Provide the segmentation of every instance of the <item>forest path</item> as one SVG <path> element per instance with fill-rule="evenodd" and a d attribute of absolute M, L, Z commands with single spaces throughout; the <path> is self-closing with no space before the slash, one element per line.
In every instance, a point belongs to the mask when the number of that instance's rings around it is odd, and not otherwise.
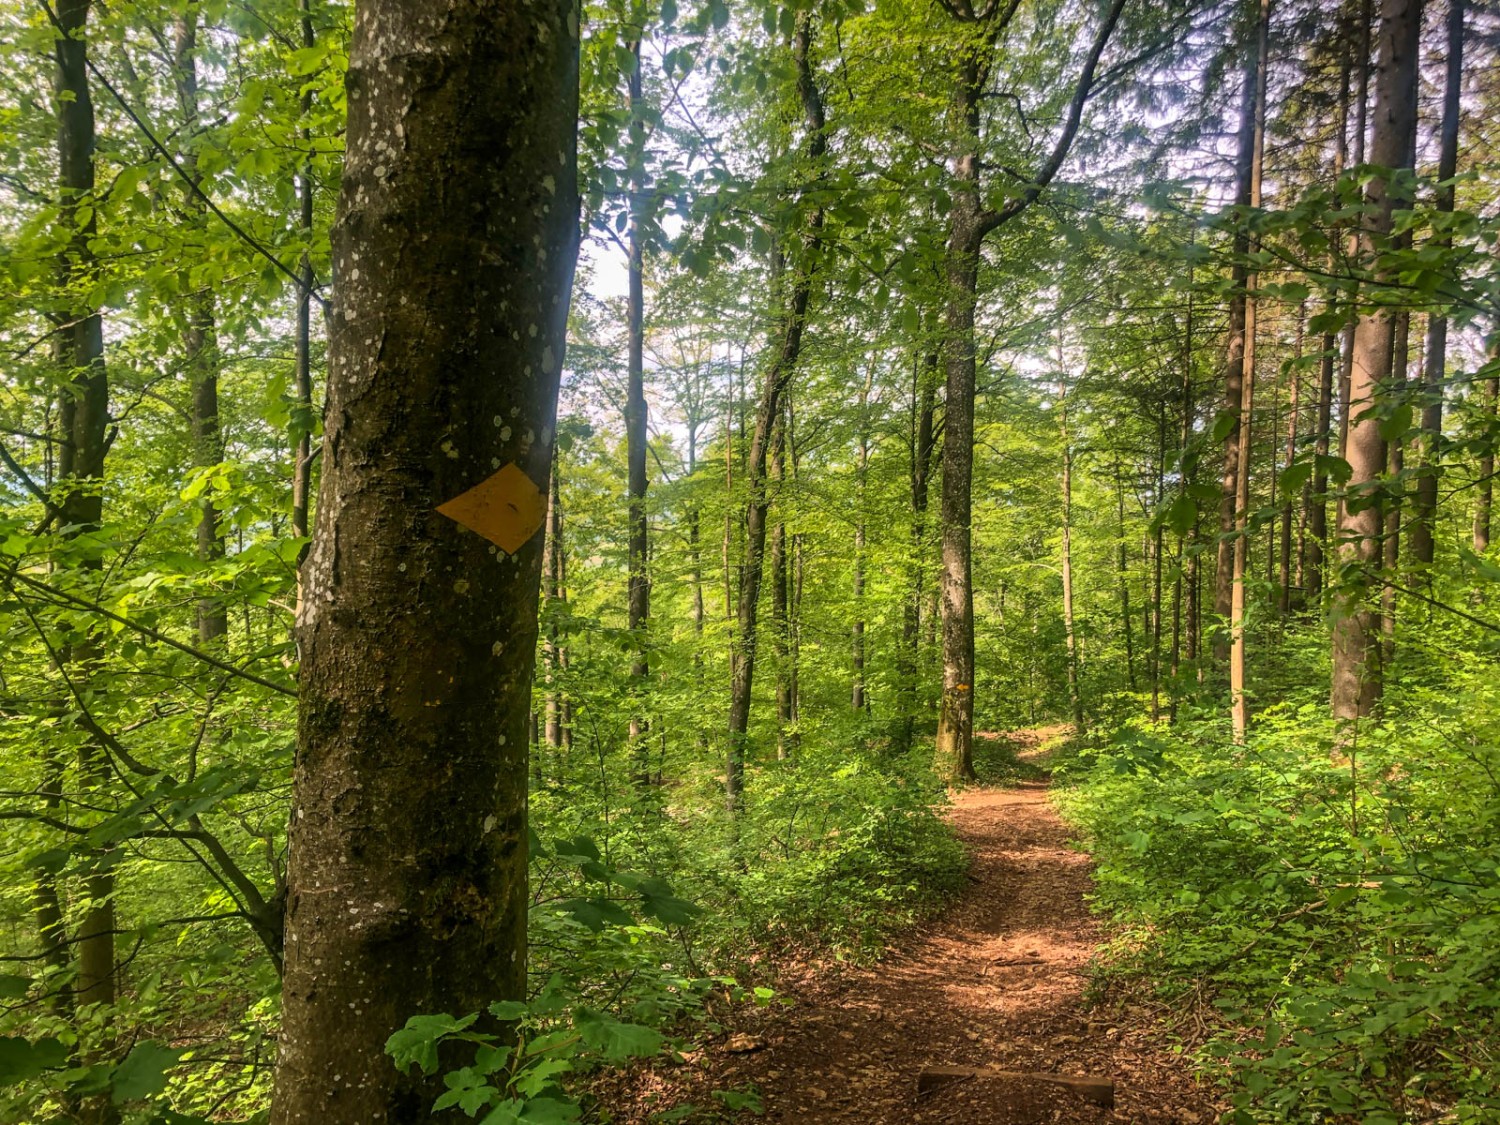
<path fill-rule="evenodd" d="M 1081 1125 L 1109 1122 L 1196 1123 L 1218 1119 L 1211 1096 L 1194 1085 L 1188 1064 L 1167 1050 L 1149 1015 L 1090 1013 L 1083 1003 L 1087 964 L 1103 937 L 1084 900 L 1091 882 L 1089 857 L 1070 847 L 1068 830 L 1047 799 L 1045 780 L 1005 789 L 976 788 L 957 795 L 950 820 L 972 854 L 971 887 L 933 923 L 914 932 L 871 969 L 843 973 L 835 980 L 815 979 L 793 991 L 794 1006 L 774 1008 L 753 1034 L 742 1031 L 711 1047 L 698 1060 L 717 1089 L 759 1088 L 767 1122 L 807 1125 L 856 1121 L 866 1125 L 1063 1123 Z M 1113 1079 L 1115 1100 L 1112 1112 L 1049 1082 L 991 1077 L 961 1077 L 918 1095 L 918 1075 L 931 1067 L 985 1068 Z M 1009 738 L 1022 747 L 1041 741 L 1034 732 L 1017 732 Z"/>

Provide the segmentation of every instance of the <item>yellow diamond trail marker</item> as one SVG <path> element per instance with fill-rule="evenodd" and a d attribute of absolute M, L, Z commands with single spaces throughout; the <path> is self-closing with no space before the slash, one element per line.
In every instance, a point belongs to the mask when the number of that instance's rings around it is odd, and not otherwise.
<path fill-rule="evenodd" d="M 544 524 L 547 503 L 540 489 L 513 461 L 479 484 L 439 506 L 437 511 L 492 542 L 508 554 L 515 554 Z"/>

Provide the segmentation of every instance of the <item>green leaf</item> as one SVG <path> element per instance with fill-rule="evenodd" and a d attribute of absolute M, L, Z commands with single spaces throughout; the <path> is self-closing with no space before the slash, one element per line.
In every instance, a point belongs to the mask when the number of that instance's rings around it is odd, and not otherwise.
<path fill-rule="evenodd" d="M 0 999 L 17 999 L 25 996 L 29 989 L 31 982 L 29 978 L 15 975 L 0 975 Z"/>
<path fill-rule="evenodd" d="M 1175 499 L 1166 512 L 1166 524 L 1176 535 L 1185 536 L 1191 531 L 1197 519 L 1198 513 L 1197 505 L 1191 497 L 1181 494 Z"/>
<path fill-rule="evenodd" d="M 423 1073 L 429 1075 L 436 1073 L 438 1065 L 437 1044 L 444 1036 L 466 1029 L 478 1019 L 477 1013 L 457 1018 L 445 1014 L 412 1016 L 402 1029 L 392 1034 L 385 1043 L 385 1051 L 393 1060 L 398 1069 L 405 1071 L 413 1064 L 418 1065 Z"/>
<path fill-rule="evenodd" d="M 582 924 L 595 932 L 600 932 L 608 925 L 628 926 L 634 924 L 635 919 L 617 903 L 607 898 L 595 898 L 591 899 L 571 899 L 558 904 L 559 911 L 569 915 Z"/>
<path fill-rule="evenodd" d="M 68 1049 L 56 1038 L 45 1038 L 30 1042 L 22 1037 L 0 1037 L 0 1088 L 31 1079 L 48 1070 L 64 1066 L 68 1059 Z"/>
<path fill-rule="evenodd" d="M 115 1070 L 112 1083 L 111 1100 L 116 1104 L 147 1098 L 159 1093 L 166 1088 L 165 1069 L 178 1061 L 184 1052 L 149 1041 L 137 1044 Z"/>
<path fill-rule="evenodd" d="M 662 1051 L 665 1041 L 658 1031 L 643 1025 L 620 1022 L 600 1015 L 577 1023 L 578 1030 L 585 1043 L 600 1052 L 607 1061 L 620 1061 L 630 1058 L 648 1057 Z"/>
<path fill-rule="evenodd" d="M 1390 415 L 1381 421 L 1378 428 L 1382 438 L 1388 442 L 1396 440 L 1406 433 L 1411 427 L 1413 419 L 1413 407 L 1409 404 L 1401 404 L 1391 411 Z"/>

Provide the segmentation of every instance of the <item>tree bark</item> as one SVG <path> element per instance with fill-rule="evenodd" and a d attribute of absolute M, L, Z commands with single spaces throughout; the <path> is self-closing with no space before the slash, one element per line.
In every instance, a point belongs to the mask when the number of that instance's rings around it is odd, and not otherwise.
<path fill-rule="evenodd" d="M 312 435 L 314 429 L 311 348 L 311 313 L 314 278 L 309 250 L 304 249 L 298 268 L 300 283 L 296 311 L 292 431 L 292 451 L 293 457 L 291 534 L 305 540 L 309 534 L 312 467 L 313 460 Z M 310 127 L 304 124 L 301 135 L 305 155 L 298 178 L 298 230 L 305 243 L 310 244 L 313 236 L 315 214 L 312 175 L 312 141 Z M 298 0 L 299 22 L 303 49 L 313 48 L 316 43 L 310 12 L 310 0 Z M 300 96 L 300 112 L 305 122 L 312 110 L 312 91 L 304 90 Z M 302 589 L 299 575 L 298 597 L 300 606 Z M 305 547 L 299 558 L 299 567 L 306 554 Z"/>
<path fill-rule="evenodd" d="M 1294 505 L 1292 497 L 1288 495 L 1283 501 L 1280 524 L 1278 583 L 1278 611 L 1283 618 L 1290 615 L 1294 599 L 1293 539 Z M 1295 361 L 1291 370 L 1285 452 L 1285 466 L 1291 466 L 1296 458 L 1299 428 L 1301 369 L 1305 329 L 1305 302 L 1299 306 L 1294 351 Z M 1280 487 L 1273 478 L 1273 489 Z"/>
<path fill-rule="evenodd" d="M 1418 469 L 1410 528 L 1409 548 L 1411 561 L 1421 570 L 1429 569 L 1435 560 L 1435 523 L 1438 503 L 1439 459 L 1444 406 L 1448 319 L 1436 311 L 1429 316 L 1424 361 L 1424 383 L 1418 454 Z M 1451 214 L 1455 207 L 1455 190 L 1451 181 L 1456 174 L 1460 126 L 1463 68 L 1465 0 L 1448 0 L 1444 96 L 1440 132 L 1435 208 L 1442 214 Z M 1441 233 L 1434 238 L 1436 247 L 1451 248 L 1451 237 Z"/>
<path fill-rule="evenodd" d="M 189 295 L 184 347 L 191 398 L 192 463 L 200 470 L 221 464 L 224 456 L 224 443 L 219 416 L 219 359 L 214 293 L 205 285 Z M 199 184 L 197 143 L 200 116 L 196 59 L 199 3 L 193 0 L 177 19 L 174 41 L 175 85 L 182 125 L 183 151 L 178 163 L 193 187 L 185 186 L 183 204 L 192 228 L 201 238 L 206 232 L 209 215 L 194 187 Z M 202 563 L 211 564 L 223 557 L 224 549 L 219 530 L 219 514 L 211 488 L 204 490 L 196 536 L 197 555 Z M 196 607 L 199 644 L 208 644 L 228 633 L 227 614 L 221 599 L 201 596 Z"/>
<path fill-rule="evenodd" d="M 935 423 L 939 354 L 931 350 L 914 367 L 909 453 L 910 551 L 907 594 L 903 610 L 901 658 L 901 714 L 898 721 L 895 750 L 902 753 L 910 751 L 914 742 L 921 668 L 921 629 L 927 581 L 924 560 L 931 476 L 936 448 Z"/>
<path fill-rule="evenodd" d="M 1076 732 L 1083 732 L 1083 711 L 1080 684 L 1079 654 L 1075 625 L 1071 539 L 1072 531 L 1071 520 L 1073 451 L 1067 413 L 1067 386 L 1060 374 L 1058 405 L 1062 463 L 1061 486 L 1061 576 L 1070 710 Z M 1062 349 L 1059 341 L 1058 358 L 1062 363 Z"/>
<path fill-rule="evenodd" d="M 789 264 L 785 301 L 779 323 L 780 341 L 765 374 L 746 469 L 745 556 L 736 617 L 737 644 L 731 652 L 731 695 L 728 722 L 729 741 L 725 779 L 726 799 L 731 812 L 740 806 L 756 646 L 756 625 L 765 541 L 768 501 L 766 485 L 767 457 L 783 394 L 794 373 L 800 357 L 814 277 L 823 242 L 823 208 L 819 205 L 811 210 L 798 261 Z M 817 170 L 828 147 L 822 96 L 815 82 L 809 55 L 811 40 L 811 16 L 805 12 L 799 15 L 792 49 L 806 132 L 806 157 L 809 167 Z"/>
<path fill-rule="evenodd" d="M 1382 510 L 1379 481 L 1386 466 L 1386 449 L 1374 414 L 1383 382 L 1391 376 L 1395 317 L 1389 313 L 1372 312 L 1358 317 L 1353 342 L 1346 457 L 1352 474 L 1339 504 L 1338 545 L 1341 566 L 1358 577 L 1340 584 L 1333 597 L 1332 629 L 1333 668 L 1330 703 L 1335 718 L 1347 722 L 1372 713 L 1382 694 L 1379 615 L 1370 603 L 1368 584 L 1377 578 L 1381 565 Z M 1372 163 L 1386 169 L 1409 169 L 1416 118 L 1417 77 L 1422 0 L 1382 0 L 1375 117 L 1371 154 Z M 1366 258 L 1374 255 L 1377 240 L 1389 235 L 1398 201 L 1397 186 L 1378 174 L 1368 184 L 1366 199 L 1371 212 L 1359 239 Z"/>
<path fill-rule="evenodd" d="M 399 1072 L 383 1051 L 386 1039 L 416 1013 L 476 1013 L 492 1000 L 525 996 L 527 889 L 527 733 L 535 652 L 545 498 L 578 228 L 576 161 L 579 30 L 577 5 L 560 0 L 529 7 L 490 2 L 363 0 L 357 10 L 349 57 L 347 154 L 332 247 L 337 284 L 331 331 L 327 417 L 318 508 L 300 620 L 299 742 L 289 842 L 283 1018 L 271 1116 L 272 1125 L 375 1121 L 399 1125 L 429 1122 L 442 1077 Z"/>
<path fill-rule="evenodd" d="M 633 648 L 630 672 L 633 692 L 629 732 L 631 746 L 643 754 L 640 744 L 647 729 L 644 694 L 648 670 L 646 633 L 649 619 L 650 584 L 648 570 L 649 533 L 646 500 L 648 486 L 647 467 L 648 410 L 644 392 L 644 303 L 642 225 L 645 185 L 645 131 L 642 110 L 641 44 L 638 38 L 626 44 L 634 59 L 628 78 L 630 124 L 629 167 L 629 215 L 626 234 L 628 286 L 627 307 L 627 393 L 625 411 L 628 479 L 628 624 Z"/>
<path fill-rule="evenodd" d="M 1251 428 L 1253 413 L 1258 305 L 1254 290 L 1258 283 L 1258 273 L 1247 271 L 1244 281 L 1240 383 L 1241 398 L 1237 409 L 1239 454 L 1236 460 L 1230 625 L 1230 674 L 1232 730 L 1235 743 L 1244 743 L 1248 728 L 1249 710 L 1246 676 L 1246 577 L 1249 536 L 1250 461 L 1253 449 Z M 1261 205 L 1261 193 L 1266 111 L 1271 0 L 1259 0 L 1259 16 L 1252 88 L 1251 151 L 1248 207 L 1258 209 Z M 1247 250 L 1258 250 L 1258 239 L 1247 239 Z"/>
<path fill-rule="evenodd" d="M 873 362 L 861 387 L 858 402 L 856 465 L 856 500 L 857 506 L 854 549 L 853 590 L 855 602 L 855 618 L 851 626 L 851 657 L 852 667 L 851 706 L 855 711 L 868 710 L 865 679 L 865 596 L 867 479 L 870 441 L 868 415 L 869 396 L 874 376 Z"/>

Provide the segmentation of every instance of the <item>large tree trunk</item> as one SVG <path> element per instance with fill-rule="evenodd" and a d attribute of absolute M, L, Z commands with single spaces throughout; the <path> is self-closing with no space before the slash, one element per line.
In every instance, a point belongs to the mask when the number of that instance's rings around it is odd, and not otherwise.
<path fill-rule="evenodd" d="M 645 126 L 642 117 L 641 45 L 638 38 L 627 45 L 634 59 L 628 78 L 630 126 L 629 177 L 630 185 L 629 216 L 626 235 L 628 282 L 627 311 L 627 391 L 625 413 L 628 477 L 628 623 L 633 649 L 630 673 L 633 686 L 630 722 L 630 745 L 641 757 L 642 771 L 648 773 L 642 742 L 647 726 L 643 713 L 645 684 L 648 674 L 646 631 L 649 618 L 650 588 L 648 570 L 647 463 L 648 411 L 644 391 L 644 306 L 642 224 L 644 201 Z"/>
<path fill-rule="evenodd" d="M 765 546 L 768 502 L 766 483 L 768 451 L 784 392 L 799 362 L 817 260 L 823 241 L 823 208 L 818 205 L 809 216 L 798 261 L 789 266 L 779 327 L 780 339 L 764 377 L 746 469 L 745 552 L 736 616 L 736 644 L 731 653 L 731 695 L 728 722 L 729 741 L 725 778 L 726 799 L 731 811 L 738 808 L 743 785 L 744 756 L 754 672 L 757 616 Z M 810 167 L 817 168 L 828 146 L 822 96 L 817 87 L 810 62 L 811 16 L 804 12 L 798 18 L 793 50 L 806 131 L 806 156 Z"/>
<path fill-rule="evenodd" d="M 1353 340 L 1348 435 L 1345 453 L 1352 475 L 1339 505 L 1338 544 L 1341 566 L 1361 576 L 1335 590 L 1332 615 L 1333 642 L 1332 711 L 1337 719 L 1348 721 L 1371 713 L 1382 693 L 1379 615 L 1371 604 L 1367 584 L 1377 579 L 1381 564 L 1382 507 L 1379 492 L 1387 452 L 1374 413 L 1382 382 L 1391 376 L 1395 314 L 1375 312 L 1358 317 Z M 1416 100 L 1422 0 L 1382 0 L 1379 61 L 1371 161 L 1387 169 L 1409 168 L 1416 117 Z M 1390 234 L 1398 199 L 1394 185 L 1379 174 L 1368 183 L 1367 201 L 1373 211 L 1360 238 L 1366 258 L 1374 254 L 1376 240 Z"/>
<path fill-rule="evenodd" d="M 526 754 L 548 473 L 578 228 L 576 168 L 578 9 L 565 0 L 529 7 L 491 2 L 360 0 L 349 57 L 347 155 L 332 248 L 336 279 L 323 468 L 298 635 L 301 653 L 298 751 L 290 832 L 283 1019 L 271 1119 L 275 1125 L 325 1122 L 427 1123 L 442 1078 L 399 1072 L 383 1051 L 386 1039 L 416 1013 L 474 1013 L 493 1000 L 525 996 L 527 891 Z"/>
<path fill-rule="evenodd" d="M 1409 542 L 1410 559 L 1420 568 L 1429 568 L 1435 560 L 1435 523 L 1438 501 L 1438 463 L 1444 404 L 1448 319 L 1434 312 L 1428 321 L 1424 367 L 1423 403 L 1418 454 L 1419 471 L 1416 483 Z M 1451 213 L 1455 206 L 1455 190 L 1451 181 L 1456 174 L 1461 111 L 1465 0 L 1448 0 L 1445 81 L 1435 206 L 1440 213 Z M 1439 247 L 1451 247 L 1451 236 L 1438 235 L 1434 243 Z"/>

